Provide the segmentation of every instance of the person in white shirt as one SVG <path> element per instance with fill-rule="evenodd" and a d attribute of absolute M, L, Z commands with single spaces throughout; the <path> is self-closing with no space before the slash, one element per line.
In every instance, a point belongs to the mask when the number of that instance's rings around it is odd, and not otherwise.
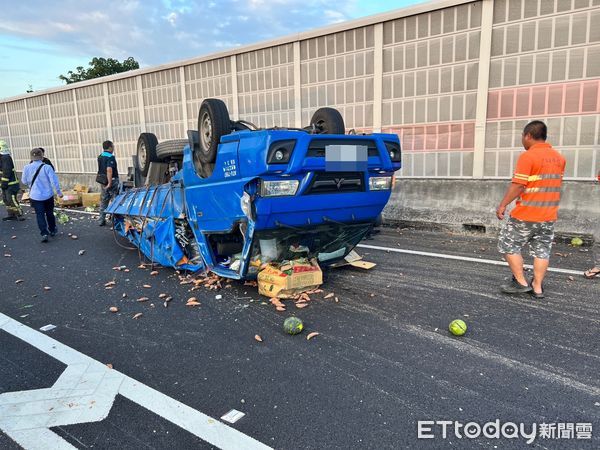
<path fill-rule="evenodd" d="M 43 162 L 44 152 L 39 148 L 35 148 L 30 153 L 32 162 L 24 167 L 22 177 L 22 182 L 30 187 L 30 198 L 31 204 L 36 213 L 38 225 L 42 238 L 43 243 L 48 242 L 48 237 L 57 235 L 57 228 L 54 213 L 54 194 L 56 193 L 59 197 L 63 196 L 56 173 L 51 166 Z"/>

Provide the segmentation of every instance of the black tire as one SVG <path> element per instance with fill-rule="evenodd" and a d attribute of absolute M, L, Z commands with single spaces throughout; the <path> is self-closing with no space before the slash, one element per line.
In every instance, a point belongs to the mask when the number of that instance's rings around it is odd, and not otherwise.
<path fill-rule="evenodd" d="M 201 162 L 207 164 L 216 162 L 217 149 L 220 142 L 221 137 L 231 132 L 231 124 L 229 114 L 225 103 L 222 100 L 210 98 L 203 101 L 199 110 L 198 117 L 198 128 L 199 136 L 198 157 Z"/>
<path fill-rule="evenodd" d="M 170 140 L 159 143 L 156 148 L 156 153 L 159 159 L 164 159 L 172 157 L 182 156 L 184 147 L 189 144 L 189 139 L 176 139 L 174 140 Z"/>
<path fill-rule="evenodd" d="M 311 126 L 314 126 L 318 134 L 345 134 L 345 126 L 343 118 L 338 110 L 333 108 L 325 107 L 317 110 L 313 115 L 311 119 Z"/>
<path fill-rule="evenodd" d="M 140 171 L 143 177 L 147 176 L 149 168 L 151 162 L 160 162 L 156 152 L 156 148 L 158 144 L 157 137 L 151 133 L 141 133 L 138 139 L 136 150 Z"/>

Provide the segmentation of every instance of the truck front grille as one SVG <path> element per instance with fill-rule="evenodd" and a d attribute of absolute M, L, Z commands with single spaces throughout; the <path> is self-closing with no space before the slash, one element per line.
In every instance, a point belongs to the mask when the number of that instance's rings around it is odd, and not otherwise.
<path fill-rule="evenodd" d="M 306 195 L 355 192 L 365 192 L 364 174 L 360 172 L 317 172 L 314 176 L 307 190 L 305 192 Z"/>

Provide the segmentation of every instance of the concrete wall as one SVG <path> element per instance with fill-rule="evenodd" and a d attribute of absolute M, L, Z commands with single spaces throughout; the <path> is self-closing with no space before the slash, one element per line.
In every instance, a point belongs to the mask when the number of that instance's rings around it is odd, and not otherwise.
<path fill-rule="evenodd" d="M 418 225 L 435 224 L 439 226 L 458 230 L 463 229 L 463 224 L 472 225 L 482 225 L 486 227 L 486 232 L 496 232 L 501 223 L 495 216 L 495 211 L 510 181 L 442 180 L 398 179 L 390 201 L 384 212 L 385 221 L 414 223 Z M 592 182 L 566 181 L 563 185 L 563 191 L 558 221 L 556 225 L 557 232 L 569 234 L 592 234 L 593 225 L 600 220 L 600 184 Z"/>

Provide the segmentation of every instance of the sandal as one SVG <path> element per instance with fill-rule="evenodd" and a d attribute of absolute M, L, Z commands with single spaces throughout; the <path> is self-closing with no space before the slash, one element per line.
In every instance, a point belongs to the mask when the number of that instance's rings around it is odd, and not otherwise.
<path fill-rule="evenodd" d="M 600 268 L 596 267 L 592 267 L 594 268 L 588 270 L 583 274 L 585 278 L 590 279 L 592 279 L 598 276 L 600 276 Z"/>
<path fill-rule="evenodd" d="M 532 290 L 528 293 L 535 299 L 543 299 L 545 298 L 544 291 L 544 285 L 542 282 L 541 288 L 541 292 L 539 293 L 535 292 L 534 288 L 533 287 L 533 279 L 530 284 L 532 286 Z"/>

